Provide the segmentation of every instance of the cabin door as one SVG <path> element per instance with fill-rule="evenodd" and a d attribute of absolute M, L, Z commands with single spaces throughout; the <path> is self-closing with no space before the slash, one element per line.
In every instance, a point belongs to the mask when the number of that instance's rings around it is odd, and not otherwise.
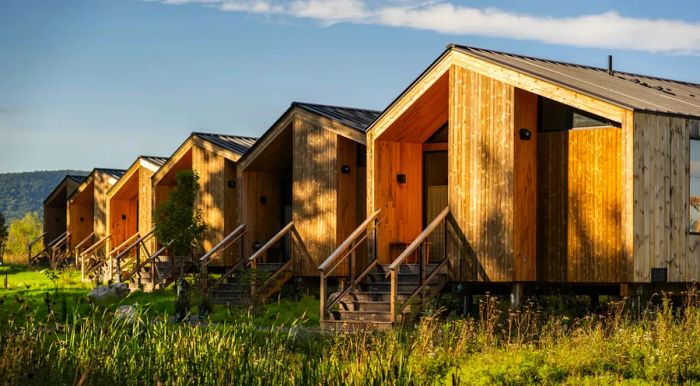
<path fill-rule="evenodd" d="M 423 155 L 423 228 L 427 227 L 448 204 L 448 151 L 425 151 Z M 444 228 L 440 227 L 429 237 L 430 253 L 430 258 L 436 260 L 440 260 L 445 246 L 445 239 Z"/>

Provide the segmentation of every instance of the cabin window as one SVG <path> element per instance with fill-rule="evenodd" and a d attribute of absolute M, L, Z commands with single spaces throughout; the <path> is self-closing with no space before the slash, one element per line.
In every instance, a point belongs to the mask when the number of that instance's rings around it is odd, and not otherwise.
<path fill-rule="evenodd" d="M 700 233 L 700 138 L 692 138 L 690 141 L 690 179 L 689 202 L 689 229 L 691 233 Z"/>
<path fill-rule="evenodd" d="M 572 107 L 544 97 L 538 97 L 538 123 L 539 125 L 538 130 L 542 132 L 563 131 L 579 128 L 610 127 L 621 127 L 620 123 L 614 122 L 602 117 Z"/>

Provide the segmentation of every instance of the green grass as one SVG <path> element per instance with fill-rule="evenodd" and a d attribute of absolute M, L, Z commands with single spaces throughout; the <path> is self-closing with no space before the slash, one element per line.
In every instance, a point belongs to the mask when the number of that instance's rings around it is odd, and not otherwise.
<path fill-rule="evenodd" d="M 541 384 L 700 384 L 700 303 L 694 290 L 687 293 L 682 307 L 673 308 L 668 297 L 640 315 L 634 315 L 620 302 L 609 302 L 603 313 L 574 318 L 551 314 L 531 303 L 520 311 L 510 311 L 493 296 L 482 299 L 477 317 L 445 319 L 428 315 L 415 325 L 378 333 L 335 334 L 318 331 L 318 301 L 308 295 L 296 300 L 287 298 L 273 299 L 261 310 L 251 314 L 216 308 L 208 327 L 169 323 L 162 315 L 173 312 L 174 296 L 171 289 L 148 294 L 135 292 L 117 304 L 102 308 L 77 308 L 67 321 L 41 312 L 43 293 L 54 290 L 53 283 L 44 273 L 13 268 L 0 268 L 0 275 L 8 274 L 9 289 L 0 289 L 0 297 L 25 296 L 38 306 L 21 312 L 7 312 L 13 302 L 2 303 L 0 313 L 0 380 L 9 385 L 56 384 L 238 384 L 253 385 L 284 384 L 365 385 L 384 384 L 407 385 L 415 384 L 518 385 Z M 89 289 L 77 279 L 76 273 L 68 273 L 59 279 L 63 290 L 84 296 Z M 139 310 L 134 322 L 116 319 L 114 310 L 118 304 L 138 304 Z"/>

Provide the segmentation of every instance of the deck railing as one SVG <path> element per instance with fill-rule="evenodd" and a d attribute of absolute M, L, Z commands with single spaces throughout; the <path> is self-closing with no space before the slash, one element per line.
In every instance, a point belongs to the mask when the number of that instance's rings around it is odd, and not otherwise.
<path fill-rule="evenodd" d="M 447 243 L 447 228 L 450 224 L 450 214 L 449 207 L 446 207 L 411 243 L 388 267 L 389 271 L 386 275 L 390 277 L 390 320 L 392 323 L 396 322 L 396 314 L 402 314 L 405 309 L 413 298 L 424 291 L 439 272 L 448 262 Z M 418 287 L 400 304 L 397 303 L 398 295 L 399 273 L 400 267 L 407 259 L 418 252 L 419 278 Z M 433 234 L 442 227 L 444 232 L 442 236 L 444 237 L 443 243 L 445 250 L 435 268 L 430 273 L 428 270 L 431 246 L 429 240 Z"/>
<path fill-rule="evenodd" d="M 32 240 L 27 244 L 28 260 L 28 265 L 30 265 L 31 266 L 34 261 L 35 260 L 45 252 L 46 252 L 46 248 L 42 248 L 41 251 L 35 254 L 32 252 L 36 244 L 44 239 L 47 233 L 48 232 L 44 232 Z"/>
<path fill-rule="evenodd" d="M 217 288 L 228 277 L 238 270 L 244 269 L 247 265 L 247 259 L 243 258 L 243 250 L 244 244 L 240 242 L 241 252 L 241 257 L 237 263 L 220 277 L 210 288 L 208 285 L 208 279 L 207 266 L 215 256 L 219 255 L 232 246 L 241 241 L 247 232 L 246 224 L 242 224 L 223 239 L 208 252 L 199 259 L 200 269 L 205 278 L 204 283 L 204 292 L 207 293 L 213 289 Z"/>
<path fill-rule="evenodd" d="M 116 271 L 117 276 L 121 275 L 121 271 L 124 265 L 124 259 L 133 254 L 137 265 L 142 254 L 149 257 L 151 254 L 147 245 L 148 241 L 155 237 L 155 227 L 149 231 L 149 232 L 142 236 L 138 232 L 117 247 L 110 251 L 110 278 L 114 279 Z M 120 280 L 119 276 L 116 280 Z"/>
<path fill-rule="evenodd" d="M 81 264 L 81 276 L 82 280 L 86 280 L 86 276 L 103 266 L 106 262 L 107 258 L 106 247 L 107 241 L 111 239 L 111 234 L 108 234 L 93 244 L 80 254 L 79 257 Z"/>
<path fill-rule="evenodd" d="M 68 254 L 68 246 L 70 238 L 70 232 L 66 231 L 47 245 L 47 248 L 49 252 L 50 266 L 55 269 Z"/>
<path fill-rule="evenodd" d="M 344 295 L 359 284 L 375 267 L 379 263 L 375 252 L 373 256 L 367 263 L 360 273 L 359 262 L 357 258 L 357 253 L 361 245 L 373 234 L 372 240 L 374 243 L 374 249 L 376 252 L 377 233 L 378 227 L 381 222 L 380 216 L 381 210 L 377 210 L 371 215 L 356 229 L 351 234 L 318 268 L 320 272 L 320 320 L 324 321 L 331 310 Z M 345 261 L 348 265 L 348 285 L 336 296 L 332 300 L 328 301 L 327 296 L 327 280 Z"/>
<path fill-rule="evenodd" d="M 267 278 L 263 283 L 259 285 L 254 281 L 251 285 L 251 298 L 255 298 L 257 289 L 264 289 L 271 285 L 282 273 L 290 269 L 294 261 L 293 242 L 293 238 L 298 235 L 295 227 L 293 221 L 284 227 L 274 236 L 252 255 L 247 260 L 247 265 L 253 269 L 255 269 L 260 259 L 267 256 L 267 252 L 276 244 L 281 241 L 288 235 L 290 238 L 289 260 L 287 261 Z M 258 296 L 258 301 L 261 296 Z"/>

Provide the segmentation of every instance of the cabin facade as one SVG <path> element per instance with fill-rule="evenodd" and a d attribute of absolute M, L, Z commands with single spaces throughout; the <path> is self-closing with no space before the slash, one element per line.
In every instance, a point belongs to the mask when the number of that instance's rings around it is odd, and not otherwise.
<path fill-rule="evenodd" d="M 265 261 L 295 260 L 293 273 L 300 276 L 318 276 L 317 265 L 329 254 L 354 230 L 364 216 L 366 165 L 365 128 L 379 113 L 375 111 L 295 102 L 272 126 L 239 162 L 238 175 L 242 186 L 240 223 L 246 225 L 245 256 L 252 256 L 290 224 L 294 227 L 294 240 L 281 241 L 278 245 L 269 247 L 260 258 Z"/>
<path fill-rule="evenodd" d="M 44 218 L 44 247 L 48 249 L 50 245 L 67 233 L 67 203 L 68 199 L 72 194 L 85 179 L 85 176 L 73 175 L 66 175 L 43 202 Z"/>
<path fill-rule="evenodd" d="M 197 197 L 196 207 L 201 210 L 203 222 L 207 227 L 202 245 L 203 253 L 208 251 L 232 231 L 238 217 L 238 195 L 236 183 L 236 164 L 239 159 L 255 142 L 255 138 L 207 133 L 193 133 L 159 169 L 152 177 L 153 201 L 153 210 L 166 201 L 170 193 L 176 186 L 176 173 L 182 170 L 194 170 L 199 176 L 200 191 Z M 232 265 L 236 256 L 232 254 L 223 254 L 209 262 L 211 267 Z M 162 244 L 165 240 L 157 240 Z"/>
<path fill-rule="evenodd" d="M 367 228 L 378 218 L 370 263 L 386 274 L 389 293 L 386 321 L 394 322 L 409 309 L 411 299 L 460 281 L 467 289 L 509 287 L 516 302 L 527 288 L 566 284 L 600 288 L 607 285 L 626 295 L 631 288 L 650 283 L 689 283 L 700 278 L 697 226 L 700 185 L 694 165 L 700 158 L 700 85 L 460 46 L 452 45 L 372 123 L 367 133 Z M 321 307 L 322 317 L 330 318 L 328 302 Z M 360 275 L 366 264 L 353 274 Z"/>
<path fill-rule="evenodd" d="M 107 227 L 107 191 L 124 174 L 125 170 L 96 168 L 89 174 L 68 199 L 67 206 L 67 230 L 71 235 L 69 244 L 70 250 L 75 251 L 77 257 L 87 250 L 104 244 L 108 238 Z"/>
<path fill-rule="evenodd" d="M 139 240 L 144 242 L 143 248 L 145 248 L 143 252 L 148 254 L 155 251 L 155 240 L 150 236 L 153 228 L 153 212 L 152 175 L 168 160 L 162 157 L 140 156 L 126 171 L 122 177 L 107 191 L 108 209 L 107 233 L 110 237 L 107 244 L 107 249 L 113 257 Z"/>

